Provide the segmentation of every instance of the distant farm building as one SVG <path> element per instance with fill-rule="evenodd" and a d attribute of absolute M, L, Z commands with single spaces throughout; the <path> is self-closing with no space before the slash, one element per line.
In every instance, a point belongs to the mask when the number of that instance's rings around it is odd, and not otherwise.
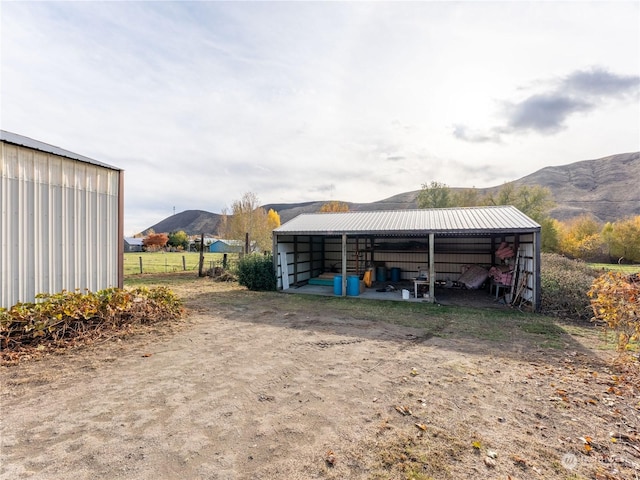
<path fill-rule="evenodd" d="M 137 252 L 143 252 L 143 238 L 128 237 L 124 237 L 124 253 Z"/>
<path fill-rule="evenodd" d="M 209 245 L 209 253 L 239 253 L 243 252 L 244 248 L 244 242 L 237 240 L 232 240 L 216 239 Z"/>
<path fill-rule="evenodd" d="M 63 290 L 73 291 L 77 289 L 95 291 L 111 287 L 123 287 L 123 170 L 54 146 L 16 134 L 0 130 L 0 205 L 2 212 L 0 220 L 0 307 L 9 307 L 19 302 L 33 302 L 38 293 L 57 293 Z"/>

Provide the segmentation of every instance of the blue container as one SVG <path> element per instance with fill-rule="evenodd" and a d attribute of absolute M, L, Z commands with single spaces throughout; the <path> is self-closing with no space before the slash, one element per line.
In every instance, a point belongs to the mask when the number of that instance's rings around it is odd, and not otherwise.
<path fill-rule="evenodd" d="M 391 281 L 394 282 L 398 282 L 400 281 L 401 273 L 401 269 L 397 267 L 393 267 L 392 269 L 391 267 Z"/>
<path fill-rule="evenodd" d="M 387 276 L 386 267 L 382 266 L 378 266 L 376 269 L 376 281 L 379 282 L 386 282 L 387 280 Z"/>
<path fill-rule="evenodd" d="M 342 275 L 336 275 L 334 278 L 334 295 L 342 296 Z"/>
<path fill-rule="evenodd" d="M 359 276 L 355 275 L 351 275 L 347 277 L 347 295 L 350 296 L 358 296 L 360 293 Z"/>

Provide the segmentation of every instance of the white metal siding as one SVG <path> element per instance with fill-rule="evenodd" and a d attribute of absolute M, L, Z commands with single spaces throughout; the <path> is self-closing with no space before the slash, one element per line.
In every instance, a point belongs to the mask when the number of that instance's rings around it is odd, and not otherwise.
<path fill-rule="evenodd" d="M 118 211 L 119 171 L 28 148 L 0 142 L 1 154 L 0 198 L 2 213 L 0 224 L 0 307 L 9 307 L 15 303 L 33 301 L 37 293 L 56 293 L 64 290 L 73 291 L 77 289 L 94 291 L 118 285 L 119 264 Z"/>

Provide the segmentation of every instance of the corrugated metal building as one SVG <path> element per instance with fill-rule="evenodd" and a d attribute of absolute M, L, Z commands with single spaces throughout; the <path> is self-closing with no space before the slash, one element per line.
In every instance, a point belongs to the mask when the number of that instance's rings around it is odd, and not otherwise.
<path fill-rule="evenodd" d="M 125 237 L 123 246 L 124 246 L 124 253 L 139 252 L 143 252 L 143 239 L 141 238 L 129 237 Z"/>
<path fill-rule="evenodd" d="M 539 310 L 540 302 L 540 225 L 512 206 L 481 207 L 309 214 L 302 214 L 274 230 L 274 248 L 279 288 L 303 284 L 325 272 L 334 271 L 361 274 L 367 267 L 382 266 L 387 270 L 399 271 L 400 279 L 409 281 L 416 278 L 420 272 L 429 271 L 429 291 L 434 293 L 436 285 L 449 285 L 456 282 L 470 265 L 479 265 L 487 269 L 510 262 L 519 278 L 522 298 Z M 495 253 L 505 244 L 515 252 L 511 259 L 503 260 Z M 347 275 L 342 275 L 342 293 L 345 294 Z M 430 295 L 432 302 L 436 296 Z"/>
<path fill-rule="evenodd" d="M 110 287 L 123 287 L 123 170 L 45 143 L 5 131 L 0 131 L 0 203 L 2 215 L 0 222 L 0 307 L 9 307 L 19 302 L 33 302 L 37 293 L 57 293 L 63 290 L 73 291 L 77 289 L 95 291 Z"/>
<path fill-rule="evenodd" d="M 244 242 L 237 240 L 233 240 L 215 239 L 209 246 L 209 253 L 239 253 L 243 252 L 245 247 Z"/>

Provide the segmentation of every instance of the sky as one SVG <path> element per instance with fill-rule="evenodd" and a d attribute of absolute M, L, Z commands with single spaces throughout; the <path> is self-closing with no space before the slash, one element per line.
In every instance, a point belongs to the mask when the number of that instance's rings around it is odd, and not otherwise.
<path fill-rule="evenodd" d="M 640 150 L 640 2 L 213 2 L 21 2 L 1 1 L 0 6 L 0 129 L 37 139 L 125 170 L 125 235 L 133 235 L 178 212 L 195 209 L 221 213 L 248 191 L 256 194 L 262 204 L 325 201 L 371 202 L 418 189 L 434 180 L 452 187 L 490 187 L 523 177 L 542 168 Z"/>

